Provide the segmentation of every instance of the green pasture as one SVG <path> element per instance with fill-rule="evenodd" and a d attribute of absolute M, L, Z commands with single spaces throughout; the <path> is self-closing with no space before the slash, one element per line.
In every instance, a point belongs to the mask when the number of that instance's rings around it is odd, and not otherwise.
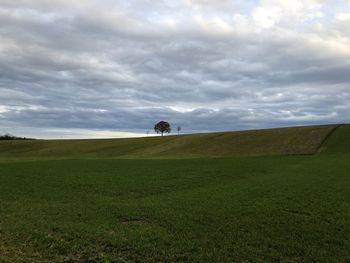
<path fill-rule="evenodd" d="M 36 141 L 0 142 L 0 262 L 350 262 L 350 125 L 331 125 L 233 133 L 172 136 L 161 138 L 79 141 Z"/>

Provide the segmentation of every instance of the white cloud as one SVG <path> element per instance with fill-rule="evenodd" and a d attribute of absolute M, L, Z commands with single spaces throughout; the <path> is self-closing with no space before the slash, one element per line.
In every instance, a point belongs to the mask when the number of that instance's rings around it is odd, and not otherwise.
<path fill-rule="evenodd" d="M 266 127 L 307 123 L 344 122 L 349 120 L 350 79 L 347 73 L 350 69 L 350 33 L 349 22 L 350 6 L 344 3 L 312 0 L 212 1 L 201 0 L 165 1 L 69 1 L 63 0 L 43 1 L 39 0 L 13 1 L 2 0 L 0 4 L 0 127 L 8 127 L 27 132 L 41 128 L 45 132 L 54 129 L 68 136 L 63 130 L 80 129 L 90 136 L 87 130 L 91 128 L 96 136 L 107 131 L 145 131 L 160 119 L 166 119 L 191 131 L 207 130 L 213 127 L 220 130 Z"/>
<path fill-rule="evenodd" d="M 257 27 L 261 27 L 265 29 L 268 29 L 276 25 L 280 20 L 282 16 L 282 12 L 280 8 L 276 7 L 269 8 L 263 7 L 257 7 L 253 12 L 252 16 L 255 22 Z"/>

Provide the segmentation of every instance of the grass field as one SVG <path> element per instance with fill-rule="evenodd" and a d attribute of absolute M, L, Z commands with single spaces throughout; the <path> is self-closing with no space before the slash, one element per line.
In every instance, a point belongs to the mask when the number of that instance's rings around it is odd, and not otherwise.
<path fill-rule="evenodd" d="M 323 126 L 312 126 L 236 132 L 227 132 L 174 136 L 138 138 L 128 139 L 82 140 L 69 140 L 7 141 L 0 141 L 0 159 L 9 158 L 82 158 L 165 158 L 202 158 L 271 155 L 312 154 L 316 152 L 323 141 L 338 125 L 325 125 Z"/>
<path fill-rule="evenodd" d="M 105 157 L 101 146 L 96 152 L 84 150 L 88 141 L 72 142 L 86 144 L 78 151 L 72 152 L 70 145 L 65 147 L 58 142 L 31 142 L 27 145 L 11 144 L 18 149 L 3 150 L 7 144 L 1 144 L 0 183 L 0 262 L 331 262 L 350 262 L 350 125 L 343 125 L 334 130 L 338 126 L 324 126 L 258 131 L 234 134 L 194 135 L 190 136 L 207 136 L 208 140 L 222 137 L 234 140 L 227 143 L 224 158 L 208 158 L 221 156 L 219 150 L 210 150 L 212 155 L 207 154 L 204 139 L 184 138 L 188 140 L 197 140 L 203 144 L 183 157 L 200 156 L 200 146 L 204 152 L 202 158 L 162 159 L 161 151 L 154 152 L 155 159 L 116 159 L 116 157 L 142 157 L 151 147 L 146 145 L 142 151 L 131 151 L 118 155 L 115 146 L 107 147 Z M 247 143 L 251 142 L 252 151 L 243 143 L 241 156 L 236 138 L 248 138 Z M 106 140 L 110 142 L 128 145 L 124 149 L 132 149 L 131 140 Z M 169 144 L 182 137 L 166 137 Z M 180 151 L 173 154 L 177 158 L 181 158 Z M 164 155 L 169 158 L 172 154 L 166 150 Z M 136 144 L 141 144 L 141 139 L 133 139 Z M 45 160 L 49 157 L 67 159 Z M 181 147 L 190 147 L 186 141 Z M 258 146 L 252 142 L 262 142 Z"/>

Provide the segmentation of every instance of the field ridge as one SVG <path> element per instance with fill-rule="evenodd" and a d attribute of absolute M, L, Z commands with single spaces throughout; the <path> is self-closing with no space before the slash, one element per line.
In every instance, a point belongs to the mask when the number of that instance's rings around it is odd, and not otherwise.
<path fill-rule="evenodd" d="M 290 155 L 312 155 L 321 151 L 321 149 L 327 141 L 341 125 L 335 124 L 331 125 L 305 126 L 257 130 L 226 132 L 205 133 L 182 135 L 175 135 L 160 137 L 151 137 L 120 139 L 100 139 L 78 140 L 39 140 L 17 141 L 0 141 L 0 159 L 35 158 L 123 158 L 131 159 L 140 158 L 212 158 L 225 158 L 247 156 Z"/>
<path fill-rule="evenodd" d="M 316 152 L 314 153 L 321 153 L 322 149 L 327 143 L 331 138 L 334 133 L 342 126 L 345 126 L 345 124 L 339 124 L 337 125 L 327 134 L 323 140 L 319 145 Z"/>

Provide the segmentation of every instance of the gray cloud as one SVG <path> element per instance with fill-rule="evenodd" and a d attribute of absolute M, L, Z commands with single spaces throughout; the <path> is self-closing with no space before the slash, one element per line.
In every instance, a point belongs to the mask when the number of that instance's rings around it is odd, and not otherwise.
<path fill-rule="evenodd" d="M 19 130 L 23 133 L 39 129 L 75 129 L 143 132 L 151 128 L 156 121 L 165 119 L 189 132 L 217 130 L 231 130 L 350 121 L 350 81 L 348 72 L 350 68 L 349 28 L 346 22 L 350 15 L 350 5 L 341 6 L 342 15 L 334 7 L 331 13 L 326 1 L 281 1 L 267 0 L 259 2 L 236 1 L 234 6 L 230 1 L 219 1 L 213 6 L 210 1 L 164 1 L 160 2 L 132 1 L 128 4 L 116 1 L 87 1 L 82 4 L 64 0 L 46 1 L 0 1 L 0 130 Z"/>

